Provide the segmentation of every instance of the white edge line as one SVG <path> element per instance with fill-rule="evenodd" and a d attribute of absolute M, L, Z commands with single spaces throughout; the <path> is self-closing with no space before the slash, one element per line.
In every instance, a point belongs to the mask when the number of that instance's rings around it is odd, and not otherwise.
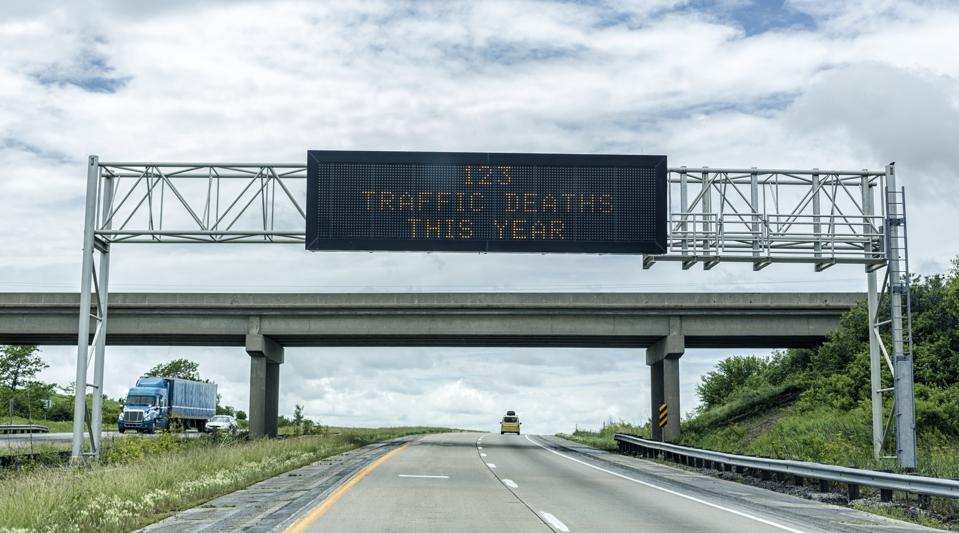
<path fill-rule="evenodd" d="M 404 478 L 421 478 L 442 479 L 449 479 L 449 475 L 419 475 L 399 474 L 398 478 L 399 477 Z"/>
<path fill-rule="evenodd" d="M 570 531 L 568 527 L 561 521 L 550 513 L 546 512 L 541 512 L 542 517 L 554 528 L 559 531 L 564 533 L 568 533 Z"/>
<path fill-rule="evenodd" d="M 512 480 L 503 478 L 502 481 L 504 484 L 513 489 L 517 489 L 518 485 Z"/>
<path fill-rule="evenodd" d="M 489 468 L 494 469 L 496 468 L 496 465 L 492 463 L 486 463 L 486 464 Z"/>
<path fill-rule="evenodd" d="M 530 438 L 530 436 L 526 435 L 527 440 L 549 452 L 572 461 L 594 469 L 647 487 L 661 491 L 692 501 L 768 525 L 786 531 L 793 533 L 805 533 L 801 530 L 799 530 L 774 522 L 740 511 L 719 505 L 663 487 L 643 481 L 609 470 L 596 466 L 548 448 Z"/>

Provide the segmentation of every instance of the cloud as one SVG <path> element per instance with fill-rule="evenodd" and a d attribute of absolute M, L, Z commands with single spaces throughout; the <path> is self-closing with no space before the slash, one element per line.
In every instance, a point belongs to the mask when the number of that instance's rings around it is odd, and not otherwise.
<path fill-rule="evenodd" d="M 115 70 L 109 63 L 102 50 L 108 48 L 109 44 L 105 38 L 96 35 L 87 37 L 84 41 L 67 61 L 48 64 L 33 73 L 32 77 L 42 85 L 52 85 L 56 86 L 73 85 L 85 91 L 104 93 L 114 93 L 125 85 L 131 78 L 123 76 L 118 76 Z"/>
<path fill-rule="evenodd" d="M 787 123 L 810 135 L 829 135 L 838 130 L 848 138 L 853 147 L 861 151 L 863 160 L 893 160 L 909 169 L 911 189 L 919 198 L 954 193 L 959 182 L 956 170 L 959 166 L 959 153 L 954 149 L 955 139 L 959 138 L 959 104 L 955 96 L 959 85 L 956 78 L 900 68 L 878 63 L 863 63 L 836 68 L 821 75 L 816 83 L 801 95 L 790 108 L 786 116 Z"/>

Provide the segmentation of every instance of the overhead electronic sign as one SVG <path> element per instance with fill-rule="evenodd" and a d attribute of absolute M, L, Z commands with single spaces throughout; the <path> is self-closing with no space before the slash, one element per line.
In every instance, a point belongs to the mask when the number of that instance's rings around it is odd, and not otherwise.
<path fill-rule="evenodd" d="M 428 251 L 661 254 L 666 252 L 667 187 L 666 156 L 482 153 L 341 151 L 308 151 L 306 249 L 311 250 Z"/>

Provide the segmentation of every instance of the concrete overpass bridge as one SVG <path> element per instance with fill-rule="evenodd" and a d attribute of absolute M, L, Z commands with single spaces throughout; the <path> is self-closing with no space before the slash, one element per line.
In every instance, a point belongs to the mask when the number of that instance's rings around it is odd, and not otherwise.
<path fill-rule="evenodd" d="M 213 293 L 114 293 L 110 295 L 106 344 L 124 345 L 243 346 L 250 357 L 250 428 L 253 435 L 275 435 L 278 409 L 279 367 L 284 361 L 284 346 L 393 346 L 560 347 L 644 348 L 651 375 L 653 421 L 658 417 L 657 407 L 664 402 L 675 415 L 664 430 L 667 441 L 679 436 L 679 359 L 687 348 L 813 347 L 837 327 L 840 316 L 866 297 L 858 293 L 410 293 L 235 294 Z M 0 344 L 76 345 L 80 296 L 75 293 L 0 293 Z"/>

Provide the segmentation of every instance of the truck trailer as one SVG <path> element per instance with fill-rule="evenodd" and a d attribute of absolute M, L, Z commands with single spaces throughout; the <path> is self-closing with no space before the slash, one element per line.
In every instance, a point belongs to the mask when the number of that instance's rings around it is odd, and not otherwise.
<path fill-rule="evenodd" d="M 129 390 L 126 401 L 118 419 L 118 431 L 122 433 L 129 429 L 141 432 L 152 433 L 157 430 L 176 429 L 183 430 L 194 428 L 203 432 L 207 421 L 216 414 L 217 385 L 213 383 L 201 382 L 183 379 L 149 376 L 140 377 L 135 386 Z"/>

